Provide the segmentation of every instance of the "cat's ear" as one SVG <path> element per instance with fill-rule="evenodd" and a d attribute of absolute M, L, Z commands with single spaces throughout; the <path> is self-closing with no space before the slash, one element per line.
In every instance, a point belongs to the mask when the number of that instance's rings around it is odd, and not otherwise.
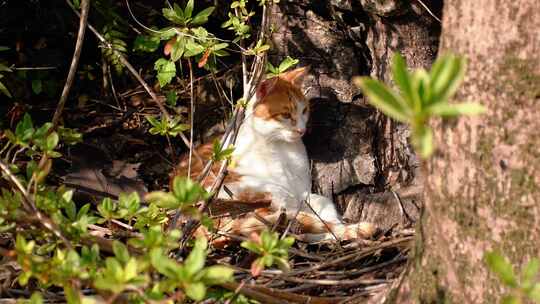
<path fill-rule="evenodd" d="M 271 92 L 277 82 L 277 76 L 273 78 L 267 79 L 261 82 L 258 87 L 256 92 L 257 100 L 261 100 Z"/>
<path fill-rule="evenodd" d="M 303 81 L 309 70 L 309 66 L 305 66 L 307 67 L 302 67 L 289 71 L 285 73 L 280 76 L 281 78 L 294 84 L 295 85 L 300 87 L 302 85 Z"/>

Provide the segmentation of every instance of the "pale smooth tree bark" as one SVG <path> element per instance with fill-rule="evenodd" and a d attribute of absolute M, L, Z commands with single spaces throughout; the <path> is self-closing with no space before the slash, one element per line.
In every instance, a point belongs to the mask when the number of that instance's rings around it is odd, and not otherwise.
<path fill-rule="evenodd" d="M 488 107 L 488 114 L 473 118 L 461 118 L 455 122 L 434 122 L 439 151 L 426 165 L 426 209 L 418 230 L 417 253 L 394 302 L 403 303 L 499 303 L 505 288 L 488 269 L 484 261 L 485 251 L 500 250 L 518 270 L 533 257 L 540 257 L 540 15 L 540 0 L 501 1 L 485 0 L 470 1 L 462 0 L 451 0 L 444 3 L 440 53 L 451 52 L 465 56 L 468 61 L 467 76 L 455 99 L 462 101 L 477 101 Z"/>

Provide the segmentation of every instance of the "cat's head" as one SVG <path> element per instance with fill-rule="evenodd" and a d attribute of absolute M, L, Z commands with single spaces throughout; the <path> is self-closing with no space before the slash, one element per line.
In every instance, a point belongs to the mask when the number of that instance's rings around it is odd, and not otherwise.
<path fill-rule="evenodd" d="M 254 127 L 256 131 L 272 140 L 278 140 L 292 142 L 300 140 L 306 131 L 306 127 L 309 116 L 309 105 L 307 100 L 302 92 L 300 87 L 307 72 L 307 68 L 303 67 L 285 73 L 279 76 L 265 80 L 257 87 L 257 99 L 252 112 L 254 119 Z"/>

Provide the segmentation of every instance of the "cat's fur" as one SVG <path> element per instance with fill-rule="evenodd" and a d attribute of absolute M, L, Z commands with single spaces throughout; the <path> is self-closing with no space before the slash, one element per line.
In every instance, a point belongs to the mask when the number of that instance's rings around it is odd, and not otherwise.
<path fill-rule="evenodd" d="M 278 221 L 279 215 L 284 209 L 288 219 L 296 220 L 299 224 L 303 239 L 307 241 L 318 241 L 336 238 L 341 239 L 352 239 L 371 236 L 375 231 L 374 226 L 368 223 L 343 224 L 332 201 L 325 197 L 311 192 L 311 180 L 309 163 L 305 147 L 301 139 L 305 132 L 309 114 L 309 104 L 300 89 L 300 85 L 306 72 L 306 68 L 299 68 L 274 78 L 263 81 L 258 87 L 256 95 L 248 107 L 244 121 L 239 131 L 227 177 L 223 183 L 233 194 L 232 199 L 248 202 L 252 201 L 271 200 L 270 207 L 256 209 L 254 213 L 232 219 L 225 219 L 218 223 L 218 229 L 228 232 L 248 235 Z M 196 178 L 204 167 L 204 163 L 193 158 L 191 178 Z M 211 144 L 198 146 L 197 153 L 206 160 L 211 154 Z M 175 171 L 174 175 L 187 175 L 187 159 L 185 156 Z M 208 188 L 213 182 L 218 165 L 202 184 Z M 217 197 L 224 199 L 231 199 L 227 191 L 221 190 Z"/>

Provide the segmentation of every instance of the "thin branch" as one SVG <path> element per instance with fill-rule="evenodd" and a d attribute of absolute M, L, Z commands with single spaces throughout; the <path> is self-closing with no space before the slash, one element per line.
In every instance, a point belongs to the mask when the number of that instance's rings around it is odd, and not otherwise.
<path fill-rule="evenodd" d="M 158 107 L 162 113 L 165 120 L 169 121 L 170 119 L 168 112 L 163 104 L 158 98 L 154 91 L 151 88 L 144 80 L 135 69 L 127 60 L 123 54 L 118 51 L 116 54 L 121 62 L 143 87 L 146 92 L 147 92 Z M 103 43 L 105 47 L 114 51 L 114 47 L 89 23 L 86 23 L 88 27 L 95 36 Z M 191 149 L 189 141 L 181 131 L 179 134 L 183 142 Z M 67 3 L 78 16 L 80 16 L 79 12 L 75 8 L 69 0 L 66 0 Z M 200 157 L 197 153 L 193 153 L 197 158 L 202 161 Z"/>
<path fill-rule="evenodd" d="M 88 16 L 90 5 L 90 0 L 82 0 L 80 5 L 81 9 L 80 20 L 78 34 L 74 52 L 67 79 L 65 84 L 58 104 L 52 120 L 53 126 L 51 130 L 57 127 L 60 119 L 71 88 L 74 80 L 77 68 L 82 50 L 88 18 Z"/>
<path fill-rule="evenodd" d="M 189 152 L 188 169 L 188 173 L 187 177 L 191 177 L 191 171 L 192 159 L 194 150 L 193 147 L 194 125 L 195 106 L 194 101 L 194 94 L 193 69 L 191 59 L 188 58 L 189 73 L 190 79 L 190 135 L 189 148 L 190 146 Z"/>
<path fill-rule="evenodd" d="M 169 120 L 169 115 L 166 109 L 155 93 L 151 88 L 144 80 L 135 69 L 127 60 L 124 55 L 118 52 L 116 54 L 121 62 L 143 87 L 153 100 L 159 108 L 163 115 L 166 120 Z M 87 23 L 88 28 L 92 31 L 97 38 L 103 43 L 105 47 L 114 51 L 114 47 L 89 23 Z M 79 12 L 75 8 L 69 0 L 66 0 L 66 2 L 78 16 L 80 16 Z"/>
<path fill-rule="evenodd" d="M 424 9 L 436 20 L 440 23 L 442 23 L 441 19 L 436 16 L 429 8 L 426 4 L 422 3 L 424 2 L 420 0 L 417 0 Z"/>
<path fill-rule="evenodd" d="M 10 69 L 13 70 L 27 71 L 28 70 L 54 70 L 58 68 L 56 67 L 22 67 L 17 67 L 11 66 Z"/>

